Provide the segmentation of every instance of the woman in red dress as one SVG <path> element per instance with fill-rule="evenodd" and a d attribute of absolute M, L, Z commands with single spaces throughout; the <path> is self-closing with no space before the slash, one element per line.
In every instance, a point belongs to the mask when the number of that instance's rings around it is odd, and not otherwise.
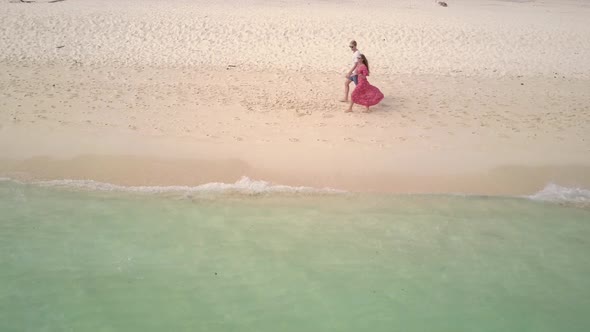
<path fill-rule="evenodd" d="M 358 76 L 358 84 L 351 95 L 351 102 L 349 108 L 344 112 L 352 112 L 352 108 L 355 103 L 366 107 L 365 112 L 370 112 L 369 107 L 378 104 L 384 97 L 380 90 L 376 87 L 371 85 L 367 80 L 367 76 L 369 76 L 369 65 L 365 56 L 362 53 L 359 58 L 359 63 L 356 69 Z"/>

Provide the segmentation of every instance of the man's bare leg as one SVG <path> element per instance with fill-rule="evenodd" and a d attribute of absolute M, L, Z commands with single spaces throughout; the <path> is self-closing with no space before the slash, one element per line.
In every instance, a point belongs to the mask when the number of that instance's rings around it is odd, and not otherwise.
<path fill-rule="evenodd" d="M 351 80 L 347 78 L 345 82 L 345 91 L 344 98 L 339 101 L 344 102 L 348 102 L 349 90 L 350 89 L 349 86 L 351 82 Z"/>
<path fill-rule="evenodd" d="M 349 107 L 345 110 L 346 113 L 351 112 L 352 112 L 352 110 L 354 102 L 351 100 L 350 103 Z"/>

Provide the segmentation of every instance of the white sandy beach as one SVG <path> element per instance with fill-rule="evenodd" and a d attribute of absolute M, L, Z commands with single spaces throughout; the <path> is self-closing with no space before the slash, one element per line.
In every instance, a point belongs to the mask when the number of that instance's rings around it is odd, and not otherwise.
<path fill-rule="evenodd" d="M 550 182 L 569 187 L 590 187 L 590 4 L 584 1 L 450 1 L 446 9 L 429 1 L 225 1 L 214 4 L 203 1 L 78 1 L 68 0 L 54 3 L 5 1 L 0 3 L 0 176 L 25 179 L 87 179 L 124 185 L 195 185 L 216 181 L 232 183 L 243 176 L 289 185 L 304 185 L 358 191 L 413 192 L 463 192 L 505 194 L 535 193 Z M 343 75 L 350 64 L 349 39 L 356 39 L 371 65 L 370 81 L 382 90 L 386 98 L 369 114 L 343 112 L 347 105 L 338 102 L 343 92 Z"/>

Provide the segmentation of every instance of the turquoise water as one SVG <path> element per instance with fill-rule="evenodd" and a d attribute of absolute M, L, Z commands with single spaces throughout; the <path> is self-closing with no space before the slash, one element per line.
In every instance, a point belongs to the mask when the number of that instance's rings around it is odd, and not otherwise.
<path fill-rule="evenodd" d="M 220 196 L 145 195 L 64 190 L 0 181 L 0 331 L 422 331 L 590 331 L 590 211 L 523 199 L 446 196 L 298 195 Z"/>

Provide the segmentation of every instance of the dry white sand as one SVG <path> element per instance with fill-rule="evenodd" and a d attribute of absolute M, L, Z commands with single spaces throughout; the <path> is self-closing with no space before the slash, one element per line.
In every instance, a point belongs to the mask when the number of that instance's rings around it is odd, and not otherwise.
<path fill-rule="evenodd" d="M 528 191 L 553 181 L 572 186 L 590 186 L 590 56 L 590 5 L 582 1 L 450 1 L 446 9 L 429 1 L 340 1 L 336 2 L 226 1 L 214 4 L 203 1 L 65 1 L 57 2 L 37 1 L 33 3 L 0 2 L 0 157 L 0 171 L 5 175 L 24 174 L 39 178 L 88 178 L 125 184 L 196 184 L 216 180 L 235 181 L 238 174 L 297 185 L 318 185 L 357 190 L 410 191 L 462 191 L 508 193 Z M 354 38 L 371 63 L 370 81 L 383 91 L 386 99 L 369 114 L 343 114 L 345 106 L 337 101 L 343 93 L 343 74 L 351 61 L 348 40 Z M 160 166 L 162 159 L 177 166 L 151 167 L 149 160 Z"/>

